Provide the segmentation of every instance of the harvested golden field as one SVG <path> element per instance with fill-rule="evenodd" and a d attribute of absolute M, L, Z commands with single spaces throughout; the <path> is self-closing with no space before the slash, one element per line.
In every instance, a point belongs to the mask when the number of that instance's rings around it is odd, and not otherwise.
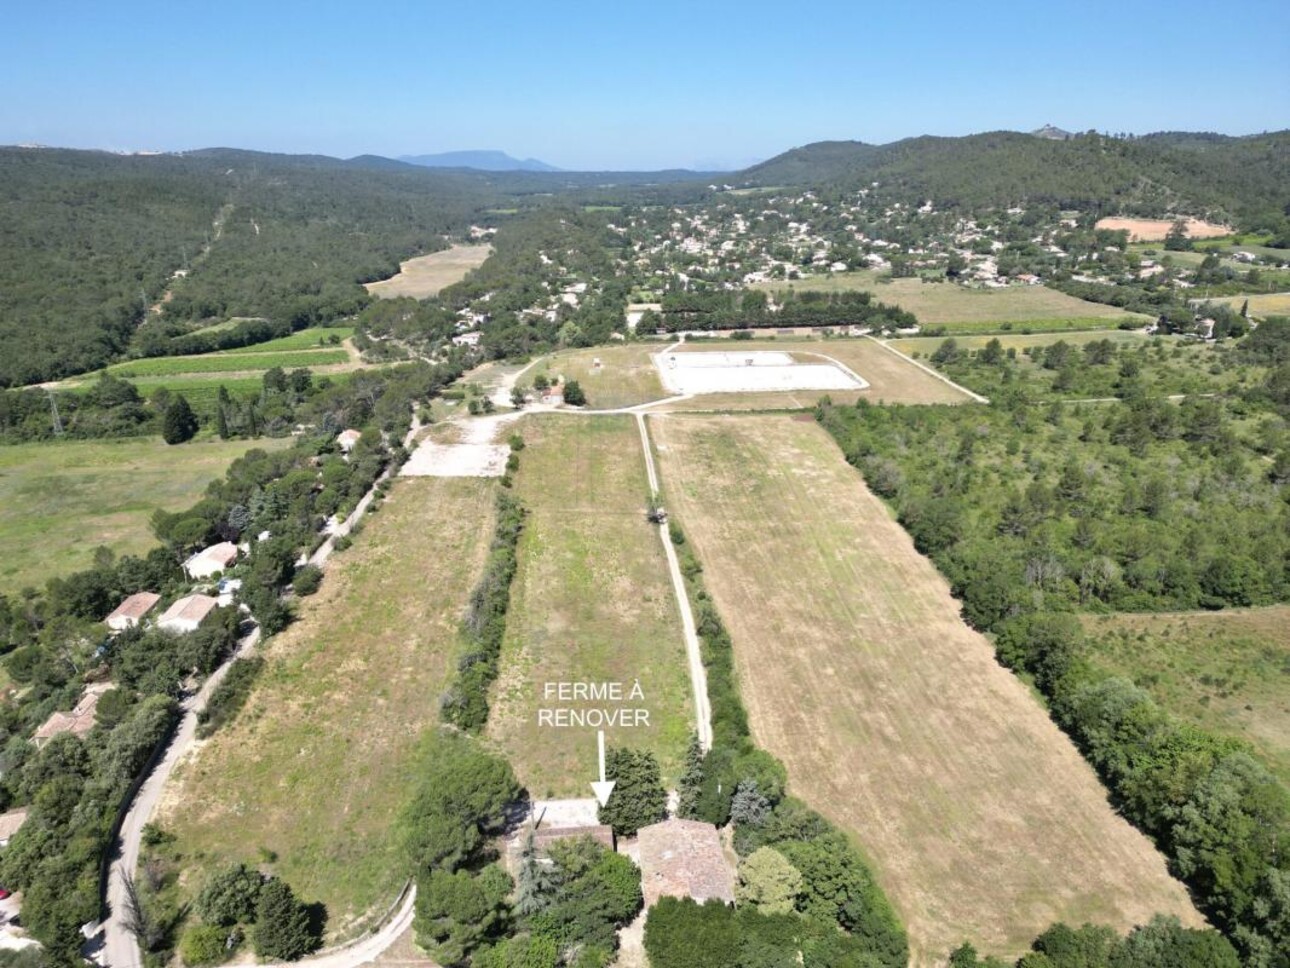
<path fill-rule="evenodd" d="M 1092 641 L 1092 653 L 1097 663 L 1128 677 L 1150 692 L 1166 710 L 1207 730 L 1247 740 L 1282 780 L 1290 786 L 1290 633 L 1290 606 L 1277 605 L 1261 608 L 1186 613 L 1126 614 L 1084 617 L 1084 625 Z"/>
<path fill-rule="evenodd" d="M 159 811 L 159 824 L 177 836 L 176 848 L 183 856 L 185 884 L 195 891 L 213 869 L 230 862 L 263 863 L 262 850 L 277 853 L 270 869 L 283 877 L 303 900 L 326 904 L 330 939 L 353 937 L 390 903 L 402 885 L 402 867 L 391 830 L 412 784 L 419 739 L 438 722 L 439 699 L 459 648 L 458 625 L 491 536 L 496 482 L 482 479 L 403 478 L 350 550 L 335 558 L 317 595 L 302 601 L 300 620 L 266 645 L 267 664 L 241 713 L 179 767 Z"/>
<path fill-rule="evenodd" d="M 388 279 L 366 284 L 365 288 L 371 295 L 381 298 L 410 297 L 416 299 L 424 299 L 465 278 L 468 272 L 480 266 L 493 251 L 489 245 L 455 245 L 447 249 L 401 262 L 399 273 Z"/>
<path fill-rule="evenodd" d="M 1201 919 L 1151 843 L 1116 814 L 1096 776 L 1021 681 L 996 663 L 990 643 L 963 623 L 946 583 L 820 428 L 786 416 L 671 416 L 650 418 L 667 499 L 703 565 L 705 582 L 732 634 L 740 686 L 757 742 L 786 762 L 792 791 L 852 834 L 870 855 L 882 885 L 908 927 L 914 965 L 943 965 L 947 952 L 968 937 L 985 952 L 1014 957 L 1053 921 L 1106 923 L 1122 931 L 1162 911 L 1196 925 Z"/>
<path fill-rule="evenodd" d="M 867 390 L 829 393 L 835 400 L 849 402 L 861 396 L 876 402 L 919 404 L 966 403 L 970 397 L 870 339 L 797 340 L 776 339 L 743 341 L 715 340 L 682 344 L 675 352 L 727 352 L 749 350 L 767 350 L 791 353 L 802 362 L 836 361 L 851 369 L 870 384 Z M 792 392 L 748 394 L 706 394 L 663 408 L 676 410 L 810 408 L 826 391 L 799 391 Z"/>
<path fill-rule="evenodd" d="M 551 414 L 526 417 L 518 429 L 525 439 L 515 489 L 530 512 L 520 544 L 502 657 L 487 733 L 505 752 L 533 796 L 587 797 L 597 769 L 596 728 L 539 725 L 539 708 L 562 707 L 581 709 L 620 706 L 649 709 L 649 726 L 605 728 L 608 743 L 652 750 L 657 754 L 665 781 L 674 785 L 693 725 L 693 707 L 680 619 L 657 529 L 644 518 L 649 487 L 639 433 L 633 417 Z M 546 683 L 575 682 L 622 682 L 626 691 L 638 680 L 646 698 L 624 703 L 545 701 Z"/>
<path fill-rule="evenodd" d="M 1114 231 L 1127 230 L 1131 242 L 1164 240 L 1174 224 L 1172 220 L 1112 217 L 1097 220 L 1094 228 Z M 1227 236 L 1233 233 L 1232 227 L 1208 222 L 1192 218 L 1185 219 L 1187 237 L 1194 239 L 1201 239 Z"/>

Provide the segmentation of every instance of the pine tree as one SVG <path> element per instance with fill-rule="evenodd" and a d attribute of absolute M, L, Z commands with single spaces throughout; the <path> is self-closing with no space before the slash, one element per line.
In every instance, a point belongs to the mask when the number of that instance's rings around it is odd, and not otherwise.
<path fill-rule="evenodd" d="M 252 934 L 257 955 L 277 960 L 295 960 L 315 949 L 319 940 L 311 924 L 307 906 L 296 899 L 289 885 L 279 879 L 272 879 L 262 886 L 256 908 L 256 923 Z"/>
<path fill-rule="evenodd" d="M 743 780 L 738 784 L 731 803 L 731 820 L 738 825 L 761 826 L 772 811 L 769 800 L 761 794 L 756 780 Z"/>
<path fill-rule="evenodd" d="M 628 749 L 610 749 L 606 757 L 606 775 L 616 783 L 606 805 L 599 810 L 600 823 L 612 826 L 617 836 L 628 836 L 635 834 L 640 828 L 663 820 L 666 816 L 666 793 L 662 784 L 660 769 L 653 753 Z"/>
<path fill-rule="evenodd" d="M 690 741 L 686 756 L 685 769 L 679 781 L 679 797 L 678 816 L 684 819 L 695 819 L 697 815 L 697 806 L 704 779 L 703 767 L 704 755 L 697 733 L 691 735 Z"/>
<path fill-rule="evenodd" d="M 169 403 L 163 416 L 163 437 L 167 444 L 179 444 L 191 439 L 196 434 L 199 422 L 183 394 L 176 394 Z"/>
<path fill-rule="evenodd" d="M 535 846 L 533 830 L 527 833 L 520 857 L 516 881 L 516 898 L 513 909 L 517 915 L 526 916 L 536 913 L 548 905 L 554 882 L 551 870 L 539 860 Z"/>

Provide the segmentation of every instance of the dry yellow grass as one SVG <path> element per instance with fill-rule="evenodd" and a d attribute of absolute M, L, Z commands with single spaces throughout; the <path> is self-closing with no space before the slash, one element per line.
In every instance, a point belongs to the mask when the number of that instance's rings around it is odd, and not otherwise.
<path fill-rule="evenodd" d="M 1248 298 L 1250 315 L 1259 318 L 1263 318 L 1272 315 L 1290 315 L 1290 293 L 1271 293 L 1269 294 L 1252 294 L 1245 296 L 1223 297 L 1214 301 L 1225 303 L 1238 311 Z"/>
<path fill-rule="evenodd" d="M 159 823 L 174 833 L 185 860 L 184 881 L 195 890 L 212 869 L 229 862 L 261 863 L 261 847 L 279 855 L 272 867 L 307 901 L 321 900 L 328 908 L 330 938 L 353 937 L 368 915 L 381 913 L 402 884 L 403 868 L 391 836 L 393 823 L 412 784 L 418 738 L 438 722 L 438 701 L 458 650 L 458 625 L 469 591 L 478 576 L 492 528 L 494 482 L 479 479 L 401 478 L 380 513 L 372 518 L 352 549 L 335 559 L 318 594 L 303 601 L 300 620 L 268 644 L 266 668 L 239 716 L 181 765 L 160 811 Z"/>
<path fill-rule="evenodd" d="M 1125 230 L 1129 232 L 1130 242 L 1164 240 L 1174 224 L 1172 220 L 1113 217 L 1099 219 L 1094 228 L 1114 231 Z M 1231 235 L 1233 231 L 1231 226 L 1216 224 L 1192 218 L 1185 219 L 1187 237 L 1195 239 L 1200 239 L 1220 237 Z"/>
<path fill-rule="evenodd" d="M 639 683 L 645 700 L 620 704 L 650 710 L 649 728 L 606 728 L 607 742 L 655 751 L 666 781 L 674 784 L 693 724 L 693 710 L 679 613 L 657 531 L 645 519 L 648 482 L 638 429 L 633 416 L 577 416 L 553 414 L 529 416 L 519 428 L 525 441 L 515 489 L 530 512 L 520 546 L 502 657 L 487 733 L 508 754 L 519 778 L 534 796 L 588 796 L 596 768 L 596 729 L 543 727 L 536 722 L 539 706 L 604 707 L 614 703 L 550 703 L 542 701 L 544 683 L 565 681 Z"/>
<path fill-rule="evenodd" d="M 365 288 L 371 295 L 381 298 L 408 297 L 422 299 L 435 295 L 444 288 L 463 279 L 468 272 L 480 266 L 493 251 L 488 245 L 454 245 L 448 249 L 411 259 L 401 263 L 399 273 L 389 279 L 366 284 Z"/>
<path fill-rule="evenodd" d="M 669 509 L 677 515 L 705 568 L 705 581 L 732 633 L 740 685 L 758 743 L 786 762 L 792 791 L 858 838 L 909 930 L 914 965 L 933 966 L 966 937 L 988 952 L 1014 957 L 1053 921 L 1106 923 L 1122 931 L 1161 910 L 1196 925 L 1200 918 L 1150 842 L 1114 813 L 1096 776 L 1022 683 L 995 662 L 990 644 L 963 623 L 945 582 L 819 427 L 785 416 L 676 416 L 651 418 Z"/>

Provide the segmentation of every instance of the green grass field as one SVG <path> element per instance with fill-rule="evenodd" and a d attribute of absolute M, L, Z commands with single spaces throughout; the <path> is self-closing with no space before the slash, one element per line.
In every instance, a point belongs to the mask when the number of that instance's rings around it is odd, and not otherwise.
<path fill-rule="evenodd" d="M 242 860 L 282 876 L 303 900 L 327 905 L 329 941 L 355 937 L 385 910 L 403 884 L 405 868 L 393 833 L 395 820 L 413 786 L 422 737 L 438 723 L 439 699 L 459 650 L 459 623 L 471 588 L 477 580 L 491 533 L 496 481 L 482 479 L 401 478 L 378 514 L 368 520 L 354 547 L 334 560 L 318 594 L 302 601 L 299 620 L 267 645 L 265 668 L 240 715 L 180 767 L 159 810 L 158 823 L 176 836 L 187 890 L 194 893 L 213 868 Z M 265 865 L 260 849 L 276 852 L 277 862 Z"/>
<path fill-rule="evenodd" d="M 266 370 L 277 366 L 286 369 L 348 363 L 350 356 L 342 347 L 312 350 L 247 352 L 224 352 L 193 356 L 147 358 L 108 366 L 108 372 L 117 377 L 138 376 L 161 376 Z"/>
<path fill-rule="evenodd" d="M 1280 605 L 1264 608 L 1202 613 L 1128 614 L 1083 619 L 1090 637 L 1094 662 L 1131 678 L 1150 692 L 1165 709 L 1207 730 L 1248 740 L 1284 783 L 1290 782 L 1290 606 Z"/>
<path fill-rule="evenodd" d="M 94 548 L 104 544 L 120 555 L 145 553 L 155 545 L 148 520 L 155 509 L 179 510 L 199 500 L 208 482 L 221 476 L 232 460 L 254 447 L 270 450 L 288 446 L 289 440 L 222 441 L 203 439 L 172 447 L 155 437 L 107 441 L 68 441 L 0 446 L 0 591 L 13 592 L 92 565 Z"/>
<path fill-rule="evenodd" d="M 1120 315 L 1102 317 L 1090 316 L 1025 319 L 1000 322 L 979 320 L 933 324 L 925 328 L 936 328 L 950 335 L 1001 334 L 1016 333 L 1021 335 L 1089 331 L 1110 332 L 1121 330 L 1122 325 L 1140 328 L 1148 322 L 1148 317 L 1129 315 L 1121 313 Z"/>
<path fill-rule="evenodd" d="M 645 700 L 623 704 L 651 711 L 649 728 L 606 728 L 607 742 L 655 751 L 666 783 L 674 785 L 693 723 L 691 692 L 678 611 L 657 530 L 646 522 L 647 475 L 637 425 L 631 416 L 574 417 L 553 414 L 527 417 L 519 427 L 526 442 L 516 480 L 516 491 L 531 512 L 520 545 L 502 658 L 487 733 L 509 756 L 519 777 L 534 796 L 586 797 L 596 770 L 596 729 L 543 727 L 536 722 L 546 682 L 585 681 L 641 682 Z M 577 709 L 604 704 L 572 703 Z"/>
<path fill-rule="evenodd" d="M 246 355 L 315 349 L 335 349 L 326 345 L 326 341 L 333 336 L 340 340 L 348 339 L 354 335 L 353 327 L 320 327 L 298 331 L 288 336 L 258 344 L 220 351 L 216 355 L 224 356 L 237 355 Z"/>
<path fill-rule="evenodd" d="M 146 400 L 158 389 L 163 387 L 173 393 L 182 393 L 201 418 L 214 415 L 219 389 L 223 385 L 234 399 L 259 394 L 263 385 L 262 376 L 209 376 L 177 374 L 170 376 L 130 377 L 131 381 Z M 324 374 L 326 378 L 336 383 L 344 382 L 350 378 L 351 373 L 343 371 Z M 92 379 L 67 387 L 74 392 L 83 392 L 92 385 Z"/>

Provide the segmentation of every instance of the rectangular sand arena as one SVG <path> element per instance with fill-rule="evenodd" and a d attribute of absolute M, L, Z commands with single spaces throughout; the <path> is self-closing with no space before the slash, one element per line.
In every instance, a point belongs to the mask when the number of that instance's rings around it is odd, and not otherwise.
<path fill-rule="evenodd" d="M 656 355 L 655 360 L 663 383 L 669 392 L 676 394 L 735 393 L 767 391 L 818 390 L 862 390 L 868 385 L 863 379 L 832 363 L 798 363 L 790 354 L 780 351 L 750 350 L 694 353 L 670 352 Z"/>

